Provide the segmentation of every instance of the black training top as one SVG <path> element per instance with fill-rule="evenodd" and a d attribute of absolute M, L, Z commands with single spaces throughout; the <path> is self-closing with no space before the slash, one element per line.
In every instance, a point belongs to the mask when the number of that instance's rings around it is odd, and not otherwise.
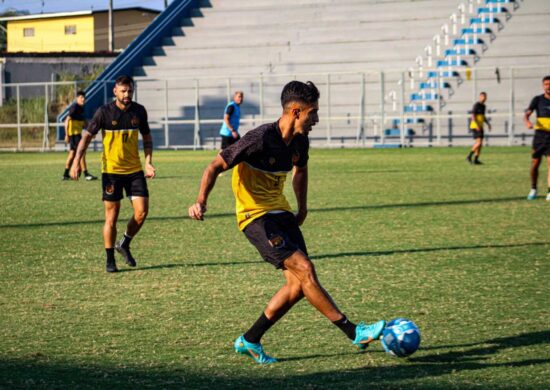
<path fill-rule="evenodd" d="M 543 94 L 538 96 L 534 97 L 526 111 L 532 111 L 536 112 L 537 120 L 535 126 L 536 130 L 550 131 L 550 99 L 547 99 Z"/>

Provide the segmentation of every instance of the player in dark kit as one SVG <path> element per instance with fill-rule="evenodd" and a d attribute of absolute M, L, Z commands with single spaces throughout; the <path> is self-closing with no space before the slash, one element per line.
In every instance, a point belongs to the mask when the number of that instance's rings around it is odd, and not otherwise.
<path fill-rule="evenodd" d="M 138 233 L 146 218 L 149 206 L 146 178 L 153 178 L 155 174 L 155 169 L 152 164 L 152 151 L 153 145 L 146 111 L 144 107 L 132 101 L 134 89 L 134 82 L 130 76 L 120 76 L 115 82 L 113 92 L 116 99 L 112 102 L 104 105 L 97 110 L 89 126 L 88 131 L 79 144 L 76 156 L 71 171 L 71 177 L 76 181 L 80 174 L 80 167 L 79 163 L 93 136 L 101 130 L 103 141 L 102 168 L 102 177 L 103 199 L 105 211 L 105 222 L 103 234 L 107 260 L 106 265 L 106 272 L 118 272 L 114 255 L 115 250 L 123 256 L 128 265 L 135 267 L 136 262 L 131 253 L 129 245 L 133 237 Z M 116 225 L 120 208 L 120 201 L 123 197 L 123 189 L 131 202 L 134 212 L 127 226 L 126 232 L 120 241 L 115 244 L 116 236 Z M 145 175 L 142 168 L 138 148 L 138 133 L 142 134 L 145 157 Z"/>
<path fill-rule="evenodd" d="M 236 339 L 235 348 L 238 353 L 246 354 L 262 365 L 272 363 L 277 360 L 265 354 L 260 340 L 264 333 L 304 297 L 319 311 L 338 327 L 360 348 L 364 348 L 372 341 L 378 339 L 385 325 L 385 320 L 369 325 L 361 323 L 357 325 L 349 321 L 319 282 L 314 266 L 309 258 L 305 242 L 299 227 L 307 217 L 307 203 L 309 144 L 308 134 L 318 121 L 319 91 L 313 83 L 293 81 L 284 86 L 281 97 L 283 112 L 278 122 L 263 125 L 249 132 L 238 142 L 223 150 L 204 171 L 197 200 L 189 209 L 189 216 L 196 220 L 204 220 L 208 196 L 214 186 L 217 176 L 222 172 L 234 167 L 232 184 L 236 202 L 237 221 L 239 228 L 256 248 L 265 261 L 282 270 L 286 283 L 271 299 L 264 311 L 248 331 Z M 293 214 L 283 191 L 287 174 L 293 170 L 292 183 L 298 206 L 297 214 Z"/>
<path fill-rule="evenodd" d="M 530 171 L 531 183 L 531 189 L 528 195 L 527 200 L 535 200 L 537 196 L 537 187 L 539 167 L 543 156 L 547 156 L 548 172 L 548 192 L 546 197 L 546 201 L 550 201 L 550 75 L 543 78 L 543 88 L 544 94 L 537 96 L 533 99 L 525 112 L 524 119 L 525 126 L 529 129 L 535 129 L 535 135 L 533 141 L 533 145 L 532 162 Z M 529 119 L 533 112 L 536 112 L 537 120 L 534 125 Z"/>
<path fill-rule="evenodd" d="M 467 158 L 467 162 L 477 165 L 482 164 L 479 158 L 481 152 L 483 139 L 484 139 L 484 123 L 487 123 L 489 131 L 491 130 L 491 124 L 487 120 L 486 115 L 485 117 L 486 109 L 485 102 L 487 98 L 487 94 L 484 92 L 480 92 L 479 99 L 474 105 L 472 109 L 472 116 L 470 124 L 470 130 L 472 131 L 475 142 Z M 473 161 L 471 158 L 475 156 Z"/>
<path fill-rule="evenodd" d="M 64 173 L 61 180 L 71 180 L 69 173 L 78 145 L 82 137 L 82 133 L 85 122 L 84 110 L 85 98 L 85 91 L 78 91 L 75 103 L 72 104 L 64 123 L 65 127 L 65 143 L 69 145 L 69 153 L 66 161 Z M 87 171 L 87 166 L 85 156 L 85 154 L 80 161 L 82 172 L 83 170 L 85 179 L 89 181 L 94 180 L 98 178 Z"/>

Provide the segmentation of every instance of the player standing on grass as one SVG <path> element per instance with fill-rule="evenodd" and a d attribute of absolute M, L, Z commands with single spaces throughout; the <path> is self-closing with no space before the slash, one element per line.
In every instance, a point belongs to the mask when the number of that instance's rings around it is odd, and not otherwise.
<path fill-rule="evenodd" d="M 65 143 L 69 145 L 69 151 L 62 180 L 71 180 L 69 173 L 79 143 L 82 137 L 82 133 L 85 122 L 84 112 L 85 96 L 85 91 L 78 91 L 77 93 L 76 102 L 72 104 L 64 123 L 65 127 Z M 87 170 L 87 166 L 85 157 L 85 153 L 80 161 L 82 172 L 83 170 L 85 179 L 89 181 L 93 180 L 97 180 L 97 177 L 91 174 Z"/>
<path fill-rule="evenodd" d="M 480 165 L 483 163 L 479 159 L 482 147 L 482 143 L 484 138 L 484 123 L 487 123 L 489 131 L 491 130 L 491 124 L 487 120 L 486 115 L 485 117 L 486 109 L 485 102 L 487 98 L 487 94 L 485 92 L 481 92 L 479 96 L 478 102 L 475 103 L 472 109 L 472 116 L 470 124 L 470 129 L 473 133 L 473 137 L 475 142 L 466 160 L 471 164 Z M 471 156 L 475 156 L 473 161 Z"/>
<path fill-rule="evenodd" d="M 71 177 L 76 181 L 80 174 L 80 160 L 84 154 L 93 136 L 101 130 L 103 141 L 102 168 L 102 177 L 103 199 L 105 211 L 105 222 L 103 233 L 106 255 L 106 272 L 118 272 L 114 255 L 115 248 L 125 259 L 126 263 L 132 267 L 136 267 L 136 262 L 131 253 L 129 245 L 133 237 L 138 233 L 144 222 L 148 213 L 149 195 L 145 177 L 153 178 L 155 174 L 155 169 L 152 164 L 152 151 L 153 145 L 146 111 L 143 106 L 132 101 L 134 90 L 134 80 L 128 76 L 121 76 L 116 80 L 113 92 L 116 99 L 112 102 L 104 105 L 97 110 L 89 126 L 88 131 L 80 142 L 71 171 Z M 131 202 L 134 212 L 127 225 L 126 232 L 120 241 L 115 244 L 116 238 L 116 225 L 120 208 L 120 201 L 123 197 L 123 189 Z M 145 157 L 145 175 L 142 169 L 138 147 L 138 133 L 142 134 Z"/>
<path fill-rule="evenodd" d="M 532 162 L 530 171 L 531 183 L 531 190 L 528 195 L 527 200 L 535 200 L 537 196 L 537 187 L 539 167 L 543 156 L 547 156 L 548 172 L 548 192 L 546 197 L 546 201 L 550 201 L 550 75 L 543 78 L 543 89 L 544 93 L 533 98 L 529 106 L 525 112 L 524 119 L 525 126 L 529 129 L 535 129 L 535 135 L 533 141 L 533 145 Z M 533 112 L 536 112 L 537 118 L 535 125 L 529 119 Z"/>
<path fill-rule="evenodd" d="M 236 91 L 234 94 L 233 100 L 228 103 L 225 109 L 223 122 L 220 130 L 221 142 L 221 148 L 222 150 L 226 148 L 239 140 L 240 138 L 238 131 L 240 123 L 240 106 L 243 102 L 244 94 L 242 91 Z"/>
<path fill-rule="evenodd" d="M 260 341 L 265 332 L 280 319 L 299 301 L 305 296 L 308 301 L 347 335 L 355 345 L 364 348 L 372 341 L 378 339 L 385 325 L 385 320 L 369 325 L 351 323 L 338 308 L 331 297 L 319 282 L 314 266 L 308 255 L 305 242 L 299 227 L 307 217 L 308 159 L 309 140 L 307 135 L 318 121 L 319 91 L 313 83 L 294 81 L 284 87 L 281 97 L 283 112 L 278 122 L 263 125 L 249 132 L 238 142 L 222 151 L 204 171 L 197 200 L 189 209 L 189 216 L 196 220 L 203 220 L 206 210 L 208 196 L 214 186 L 217 176 L 222 172 L 234 167 L 232 183 L 236 201 L 237 220 L 239 228 L 267 262 L 282 270 L 286 283 L 271 299 L 261 315 L 248 331 L 236 339 L 235 348 L 238 353 L 249 355 L 258 363 L 265 364 L 276 362 L 274 358 L 265 354 Z M 297 214 L 293 214 L 283 191 L 287 173 L 294 169 L 292 183 L 298 206 Z"/>

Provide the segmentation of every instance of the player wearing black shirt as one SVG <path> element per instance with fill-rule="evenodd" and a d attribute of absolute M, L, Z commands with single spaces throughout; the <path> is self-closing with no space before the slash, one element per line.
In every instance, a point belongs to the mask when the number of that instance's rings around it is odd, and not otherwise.
<path fill-rule="evenodd" d="M 385 325 L 385 320 L 369 325 L 361 323 L 357 325 L 349 321 L 319 282 L 314 265 L 311 261 L 300 228 L 307 215 L 307 202 L 309 145 L 308 134 L 318 121 L 319 91 L 312 82 L 292 81 L 284 87 L 281 98 L 283 113 L 277 122 L 261 126 L 249 132 L 238 142 L 224 149 L 204 171 L 197 200 L 189 209 L 189 216 L 196 220 L 203 220 L 206 211 L 207 199 L 219 174 L 233 167 L 232 186 L 236 201 L 237 225 L 265 261 L 282 270 L 286 283 L 271 299 L 260 316 L 250 329 L 235 340 L 234 347 L 237 352 L 249 356 L 261 364 L 273 363 L 277 360 L 265 354 L 260 341 L 264 333 L 304 297 L 319 311 L 339 328 L 360 348 L 364 348 L 371 342 L 378 339 Z M 294 214 L 284 194 L 284 186 L 287 174 L 293 170 L 292 184 L 297 201 L 298 211 Z M 248 278 L 249 283 L 255 283 L 254 279 Z"/>
<path fill-rule="evenodd" d="M 537 196 L 537 187 L 539 167 L 543 156 L 547 156 L 548 172 L 548 192 L 546 197 L 546 201 L 550 201 L 550 75 L 543 78 L 543 88 L 544 94 L 534 97 L 525 112 L 524 119 L 525 126 L 529 129 L 535 129 L 535 135 L 533 141 L 533 145 L 532 162 L 530 170 L 531 184 L 531 190 L 527 198 L 529 200 L 534 200 Z M 536 111 L 537 119 L 535 125 L 530 120 L 530 116 Z"/>
<path fill-rule="evenodd" d="M 113 92 L 116 98 L 113 102 L 106 104 L 98 109 L 88 127 L 88 131 L 80 142 L 70 175 L 74 180 L 78 179 L 80 172 L 79 162 L 94 135 L 101 131 L 103 140 L 102 167 L 102 177 L 103 199 L 106 219 L 103 231 L 104 241 L 107 259 L 106 264 L 106 272 L 118 272 L 113 251 L 119 252 L 125 259 L 126 263 L 132 267 L 136 266 L 136 262 L 131 254 L 129 246 L 132 239 L 140 230 L 148 213 L 149 203 L 149 195 L 145 178 L 153 178 L 155 174 L 155 169 L 152 164 L 152 137 L 150 133 L 146 111 L 144 107 L 132 101 L 134 86 L 132 78 L 125 76 L 121 76 L 116 80 Z M 116 225 L 120 209 L 120 201 L 123 197 L 123 189 L 131 202 L 134 212 L 127 225 L 126 232 L 120 241 L 115 244 L 116 236 Z M 145 174 L 142 169 L 138 147 L 138 133 L 142 134 L 145 157 Z"/>
<path fill-rule="evenodd" d="M 78 91 L 75 103 L 72 104 L 64 123 L 65 129 L 65 137 L 64 139 L 65 143 L 69 145 L 69 153 L 66 161 L 64 173 L 61 180 L 70 180 L 69 171 L 75 156 L 77 147 L 82 137 L 82 133 L 85 123 L 84 111 L 85 97 L 85 91 Z M 84 173 L 85 179 L 89 181 L 93 180 L 97 180 L 97 177 L 91 174 L 87 170 L 86 160 L 84 155 L 81 160 L 81 168 Z"/>
<path fill-rule="evenodd" d="M 480 92 L 479 99 L 474 105 L 472 109 L 472 115 L 470 123 L 470 130 L 472 131 L 475 142 L 467 158 L 467 162 L 477 165 L 482 164 L 479 158 L 481 152 L 484 135 L 484 123 L 487 123 L 489 131 L 491 130 L 491 124 L 487 121 L 485 113 L 486 113 L 486 109 L 485 102 L 487 98 L 487 94 L 484 92 Z M 471 158 L 475 156 L 473 161 Z"/>

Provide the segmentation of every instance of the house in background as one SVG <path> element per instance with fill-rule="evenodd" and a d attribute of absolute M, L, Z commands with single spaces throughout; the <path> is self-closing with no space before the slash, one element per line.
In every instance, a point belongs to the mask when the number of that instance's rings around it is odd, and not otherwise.
<path fill-rule="evenodd" d="M 108 10 L 94 11 L 83 11 L 28 15 L 4 17 L 0 19 L 7 22 L 7 53 L 47 53 L 76 52 L 83 53 L 108 51 Z M 113 10 L 114 32 L 114 44 L 115 50 L 122 50 L 141 32 L 146 28 L 159 13 L 157 10 L 140 7 Z"/>

